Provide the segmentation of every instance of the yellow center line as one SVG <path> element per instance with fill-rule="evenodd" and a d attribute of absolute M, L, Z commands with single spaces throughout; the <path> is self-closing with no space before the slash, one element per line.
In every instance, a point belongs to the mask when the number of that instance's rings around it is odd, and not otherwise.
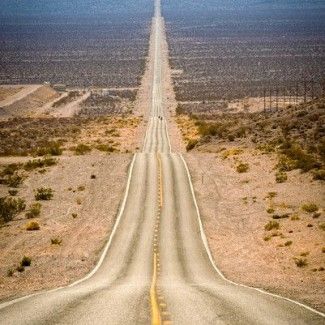
<path fill-rule="evenodd" d="M 157 292 L 157 274 L 158 256 L 157 244 L 155 241 L 154 245 L 153 264 L 153 273 L 151 285 L 150 290 L 151 312 L 151 325 L 161 325 L 162 323 L 161 314 L 158 301 Z M 161 210 L 163 203 L 162 180 L 162 167 L 160 155 L 157 152 L 158 168 L 158 190 L 159 200 L 158 217 L 160 216 Z M 156 228 L 155 232 L 157 232 L 158 222 L 156 222 Z M 157 233 L 155 236 L 158 237 Z"/>
<path fill-rule="evenodd" d="M 150 290 L 151 310 L 152 313 L 151 322 L 152 325 L 161 325 L 161 318 L 159 306 L 158 302 L 156 289 L 157 281 L 157 257 L 156 253 L 154 253 L 153 260 L 153 274 L 151 286 Z"/>
<path fill-rule="evenodd" d="M 159 194 L 160 208 L 162 208 L 163 204 L 163 194 L 162 177 L 162 164 L 160 154 L 157 154 L 158 161 L 159 167 Z"/>

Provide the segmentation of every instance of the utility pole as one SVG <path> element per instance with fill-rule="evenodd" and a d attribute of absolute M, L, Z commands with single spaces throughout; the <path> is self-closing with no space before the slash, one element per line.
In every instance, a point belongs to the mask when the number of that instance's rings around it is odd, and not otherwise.
<path fill-rule="evenodd" d="M 278 87 L 276 87 L 276 110 L 278 110 L 278 99 L 279 91 Z"/>
<path fill-rule="evenodd" d="M 305 78 L 304 80 L 304 103 L 306 103 L 307 99 L 307 84 Z"/>

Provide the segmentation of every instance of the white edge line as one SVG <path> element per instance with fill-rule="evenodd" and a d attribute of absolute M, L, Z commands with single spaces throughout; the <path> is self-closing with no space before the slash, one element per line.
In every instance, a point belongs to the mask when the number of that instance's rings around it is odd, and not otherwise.
<path fill-rule="evenodd" d="M 105 246 L 100 258 L 93 270 L 84 277 L 66 286 L 59 287 L 54 289 L 41 291 L 36 293 L 25 296 L 12 300 L 0 304 L 0 310 L 1 310 L 9 306 L 14 304 L 39 295 L 44 294 L 52 293 L 66 288 L 70 288 L 79 284 L 87 280 L 93 276 L 98 270 L 102 264 L 110 247 L 115 234 L 120 222 L 120 220 L 124 212 L 125 207 L 129 192 L 132 175 L 135 161 L 137 154 L 135 153 L 132 160 L 129 170 L 127 184 L 123 200 L 119 210 L 118 216 L 116 220 L 112 231 L 109 237 L 109 239 Z"/>
<path fill-rule="evenodd" d="M 195 195 L 193 186 L 190 173 L 186 162 L 182 154 L 179 154 L 182 160 L 186 170 L 191 190 L 192 195 L 196 210 L 199 224 L 201 237 L 207 253 L 210 261 L 212 265 L 215 270 L 223 280 L 234 285 L 246 288 L 257 291 L 264 294 L 268 295 L 285 300 L 305 308 L 310 311 L 315 313 L 325 318 L 325 314 L 309 306 L 302 303 L 283 296 L 268 292 L 262 289 L 241 284 L 237 283 L 226 278 L 225 276 L 219 269 L 216 265 L 211 253 L 206 236 L 204 230 L 199 210 Z"/>
<path fill-rule="evenodd" d="M 145 150 L 147 143 L 148 131 L 150 123 L 150 118 L 148 118 L 147 123 L 148 124 L 146 128 L 145 138 L 144 139 L 143 144 L 142 148 L 143 147 L 142 151 L 146 151 Z"/>
<path fill-rule="evenodd" d="M 165 127 L 168 141 L 169 150 L 169 154 L 170 154 L 172 153 L 171 148 L 170 138 L 169 135 L 168 131 L 168 127 L 167 123 L 168 124 L 166 120 L 166 118 L 164 118 L 165 123 Z"/>

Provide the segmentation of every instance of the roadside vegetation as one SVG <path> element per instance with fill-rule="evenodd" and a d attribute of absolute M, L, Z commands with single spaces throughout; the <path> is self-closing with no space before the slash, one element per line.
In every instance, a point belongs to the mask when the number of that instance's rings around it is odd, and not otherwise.
<path fill-rule="evenodd" d="M 55 164 L 55 159 L 50 156 L 58 156 L 62 155 L 64 151 L 74 151 L 78 154 L 83 154 L 91 151 L 85 148 L 93 149 L 109 153 L 122 151 L 129 135 L 134 133 L 141 121 L 141 118 L 127 114 L 107 116 L 97 116 L 95 108 L 91 111 L 95 114 L 83 117 L 61 118 L 15 118 L 5 121 L 0 121 L 0 156 L 43 156 L 44 158 L 40 160 L 32 160 L 23 167 L 28 170 L 45 167 Z M 10 169 L 16 169 L 12 165 L 6 172 L 7 181 L 13 184 L 19 184 L 19 180 L 16 175 Z M 130 151 L 133 148 L 126 148 Z"/>
<path fill-rule="evenodd" d="M 227 144 L 232 145 L 253 147 L 263 154 L 275 154 L 277 158 L 275 180 L 279 183 L 285 183 L 288 177 L 287 173 L 293 170 L 299 170 L 303 173 L 310 172 L 315 180 L 325 180 L 325 144 L 324 140 L 325 132 L 323 126 L 325 122 L 325 99 L 319 99 L 307 103 L 288 107 L 269 112 L 245 113 L 230 113 L 212 114 L 206 113 L 184 115 L 185 110 L 179 103 L 176 120 L 182 131 L 183 137 L 187 144 L 187 150 L 199 149 L 210 143 L 214 143 L 221 147 Z"/>

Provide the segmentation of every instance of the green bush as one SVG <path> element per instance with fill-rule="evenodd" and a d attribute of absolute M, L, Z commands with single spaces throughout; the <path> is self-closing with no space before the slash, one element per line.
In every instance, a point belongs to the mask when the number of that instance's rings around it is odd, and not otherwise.
<path fill-rule="evenodd" d="M 20 265 L 18 266 L 17 266 L 16 270 L 21 273 L 25 271 L 25 267 Z"/>
<path fill-rule="evenodd" d="M 1 170 L 0 176 L 5 177 L 3 176 L 8 176 L 13 175 L 20 169 L 22 165 L 20 164 L 10 164 L 6 166 L 5 167 L 2 171 Z"/>
<path fill-rule="evenodd" d="M 97 146 L 96 145 L 96 149 L 100 151 L 107 152 L 114 152 L 115 150 L 115 148 L 109 145 L 105 144 L 101 144 Z"/>
<path fill-rule="evenodd" d="M 27 171 L 34 170 L 34 169 L 47 167 L 55 165 L 57 162 L 57 160 L 51 157 L 46 157 L 42 159 L 40 159 L 30 160 L 24 164 L 24 169 Z"/>
<path fill-rule="evenodd" d="M 53 196 L 53 190 L 50 188 L 42 188 L 44 187 L 36 189 L 35 198 L 37 201 L 44 200 L 51 200 Z"/>
<path fill-rule="evenodd" d="M 8 222 L 12 220 L 17 214 L 25 210 L 26 206 L 24 200 L 20 198 L 5 197 L 1 197 L 0 200 L 0 222 Z"/>
<path fill-rule="evenodd" d="M 39 223 L 35 221 L 33 221 L 29 222 L 26 226 L 26 230 L 31 231 L 35 231 L 40 229 Z"/>
<path fill-rule="evenodd" d="M 186 150 L 189 151 L 191 150 L 197 145 L 198 141 L 199 140 L 194 139 L 190 139 L 192 140 L 189 140 L 187 146 L 186 145 Z"/>
<path fill-rule="evenodd" d="M 270 221 L 266 224 L 264 228 L 266 229 L 264 230 L 270 231 L 274 229 L 277 229 L 275 230 L 279 229 L 280 226 L 278 222 L 276 221 L 270 220 L 272 221 Z"/>
<path fill-rule="evenodd" d="M 295 169 L 300 169 L 304 172 L 307 172 L 315 168 L 320 168 L 320 165 L 315 157 L 304 150 L 297 144 L 287 143 L 281 148 L 282 155 L 279 159 L 278 167 L 280 171 L 289 171 Z"/>
<path fill-rule="evenodd" d="M 48 144 L 44 146 L 37 149 L 37 155 L 40 156 L 48 155 L 57 156 L 62 155 L 63 149 L 62 151 L 60 143 L 56 142 L 49 142 Z"/>
<path fill-rule="evenodd" d="M 18 194 L 18 190 L 14 189 L 9 189 L 8 191 L 9 195 L 14 196 L 16 196 Z"/>
<path fill-rule="evenodd" d="M 26 267 L 30 266 L 31 265 L 31 261 L 32 261 L 30 257 L 24 256 L 22 259 L 21 263 L 20 264 L 21 266 Z"/>
<path fill-rule="evenodd" d="M 283 219 L 288 218 L 291 216 L 287 213 L 285 214 L 280 215 L 276 214 L 271 217 L 274 219 Z"/>
<path fill-rule="evenodd" d="M 17 174 L 16 174 L 8 176 L 5 180 L 5 184 L 6 184 L 10 187 L 16 188 L 23 183 L 23 177 Z"/>
<path fill-rule="evenodd" d="M 313 203 L 310 203 L 302 205 L 302 207 L 301 207 L 303 211 L 310 213 L 312 213 L 318 211 L 318 209 L 319 209 L 317 205 Z"/>
<path fill-rule="evenodd" d="M 182 104 L 178 104 L 176 108 L 176 115 L 186 114 L 184 113 L 186 113 L 182 106 L 180 105 Z"/>
<path fill-rule="evenodd" d="M 35 218 L 39 216 L 41 212 L 41 204 L 39 203 L 35 203 L 31 205 L 30 204 L 29 211 L 26 212 L 26 218 L 30 219 L 31 218 Z"/>
<path fill-rule="evenodd" d="M 78 144 L 74 149 L 76 155 L 83 155 L 91 151 L 91 149 L 88 145 L 82 144 Z"/>
<path fill-rule="evenodd" d="M 236 167 L 236 171 L 239 173 L 246 173 L 249 169 L 249 164 L 245 163 L 239 163 Z"/>
<path fill-rule="evenodd" d="M 295 263 L 297 266 L 298 267 L 303 267 L 308 265 L 307 260 L 308 259 L 300 258 L 295 258 Z"/>
<path fill-rule="evenodd" d="M 61 245 L 62 241 L 61 239 L 57 238 L 52 238 L 51 240 L 51 244 L 54 245 Z"/>
<path fill-rule="evenodd" d="M 325 179 L 325 169 L 320 169 L 318 170 L 314 170 L 313 173 L 313 179 L 317 180 L 321 180 L 324 181 Z"/>
<path fill-rule="evenodd" d="M 277 172 L 275 176 L 276 178 L 276 182 L 279 183 L 285 183 L 283 182 L 287 181 L 288 178 L 286 173 L 284 172 Z"/>

